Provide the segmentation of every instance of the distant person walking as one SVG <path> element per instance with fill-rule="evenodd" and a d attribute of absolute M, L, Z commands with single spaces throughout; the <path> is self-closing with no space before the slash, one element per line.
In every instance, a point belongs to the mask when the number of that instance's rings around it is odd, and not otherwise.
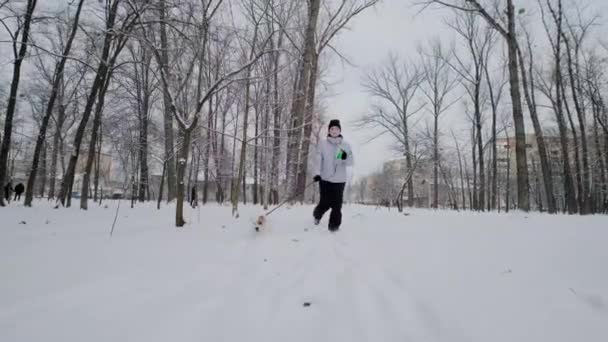
<path fill-rule="evenodd" d="M 196 187 L 192 187 L 191 191 L 190 202 L 191 207 L 195 208 L 197 204 L 197 194 Z"/>
<path fill-rule="evenodd" d="M 25 190 L 25 186 L 21 183 L 20 183 L 16 185 L 14 189 L 15 192 L 14 201 L 18 201 Z"/>
<path fill-rule="evenodd" d="M 11 198 L 11 193 L 13 190 L 12 184 L 10 180 L 4 187 L 4 194 L 3 192 L 4 197 L 7 202 L 10 202 Z"/>

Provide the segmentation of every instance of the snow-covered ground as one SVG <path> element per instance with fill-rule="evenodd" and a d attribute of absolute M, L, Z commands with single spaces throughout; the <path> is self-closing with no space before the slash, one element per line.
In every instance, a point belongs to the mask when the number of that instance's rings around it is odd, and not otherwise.
<path fill-rule="evenodd" d="M 16 207 L 0 209 L 0 341 L 146 341 L 333 341 L 450 341 L 509 342 L 608 341 L 608 218 L 604 216 L 586 217 L 551 216 L 536 214 L 482 214 L 416 210 L 409 216 L 371 207 L 345 206 L 344 227 L 337 235 L 326 231 L 326 217 L 319 228 L 311 225 L 311 207 L 282 208 L 271 216 L 271 230 L 255 234 L 248 219 L 259 213 L 259 207 L 242 208 L 240 219 L 230 218 L 230 208 L 213 205 L 186 213 L 191 223 L 183 229 L 173 228 L 173 207 L 156 210 L 152 204 L 131 209 L 123 201 L 113 237 L 108 236 L 117 202 L 108 202 L 109 209 L 93 205 L 91 210 L 66 209 L 54 210 L 45 202 L 38 202 L 35 209 Z"/>

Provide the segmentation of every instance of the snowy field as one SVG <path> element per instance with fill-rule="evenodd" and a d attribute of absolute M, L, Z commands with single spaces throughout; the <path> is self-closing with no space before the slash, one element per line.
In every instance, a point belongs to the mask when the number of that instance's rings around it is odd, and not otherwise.
<path fill-rule="evenodd" d="M 346 206 L 342 231 L 333 235 L 326 230 L 327 215 L 320 227 L 312 226 L 311 207 L 282 208 L 271 216 L 271 230 L 255 234 L 249 221 L 260 209 L 251 206 L 242 210 L 240 219 L 231 219 L 229 207 L 209 206 L 186 212 L 190 224 L 182 229 L 173 228 L 174 214 L 172 206 L 157 211 L 152 204 L 131 209 L 123 201 L 114 234 L 109 236 L 117 202 L 108 202 L 109 208 L 94 206 L 88 212 L 72 209 L 52 210 L 47 202 L 38 202 L 35 209 L 16 207 L 0 210 L 0 342 L 72 341 L 198 341 L 308 341 L 450 341 L 509 342 L 608 341 L 608 218 L 604 216 L 586 217 L 549 216 L 538 214 L 483 214 L 414 210 L 409 217 L 373 207 Z"/>

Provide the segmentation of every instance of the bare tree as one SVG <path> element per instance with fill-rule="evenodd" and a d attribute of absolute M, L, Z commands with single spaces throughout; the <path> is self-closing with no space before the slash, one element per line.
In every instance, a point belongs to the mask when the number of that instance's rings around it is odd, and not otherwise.
<path fill-rule="evenodd" d="M 485 176 L 482 125 L 482 83 L 484 79 L 484 70 L 486 70 L 489 62 L 490 52 L 494 40 L 493 37 L 494 32 L 491 28 L 484 30 L 478 20 L 478 16 L 471 12 L 463 12 L 455 18 L 454 22 L 448 25 L 466 42 L 466 50 L 468 55 L 466 59 L 461 57 L 454 50 L 453 57 L 455 64 L 447 61 L 454 71 L 458 73 L 462 84 L 466 92 L 472 101 L 474 110 L 474 122 L 476 133 L 475 133 L 479 165 L 479 189 L 478 193 L 477 210 L 485 210 L 485 187 L 486 181 Z"/>
<path fill-rule="evenodd" d="M 593 135 L 595 155 L 599 168 L 599 174 L 594 182 L 601 186 L 594 186 L 596 193 L 596 207 L 597 211 L 605 212 L 608 211 L 608 186 L 607 182 L 608 178 L 607 174 L 608 154 L 608 126 L 606 122 L 608 111 L 605 105 L 604 98 L 602 92 L 607 80 L 604 72 L 606 65 L 605 60 L 595 54 L 597 53 L 590 52 L 586 58 L 584 89 L 591 104 L 591 108 L 593 115 Z M 603 134 L 605 140 L 603 146 L 604 153 L 602 153 L 602 143 L 600 138 Z"/>
<path fill-rule="evenodd" d="M 4 124 L 4 133 L 2 137 L 2 143 L 0 149 L 0 186 L 4 186 L 7 174 L 8 160 L 9 151 L 11 147 L 11 140 L 13 124 L 13 118 L 15 111 L 17 100 L 17 95 L 21 73 L 22 63 L 26 56 L 28 44 L 30 37 L 30 30 L 33 19 L 33 14 L 38 0 L 28 0 L 26 6 L 22 25 L 20 25 L 15 32 L 8 32 L 11 37 L 13 44 L 12 46 L 15 59 L 14 64 L 10 91 Z M 4 206 L 4 197 L 0 195 L 0 206 Z"/>
<path fill-rule="evenodd" d="M 463 162 L 462 153 L 457 139 L 456 136 L 453 131 L 451 133 L 454 140 L 454 142 L 456 149 L 458 160 L 459 173 L 462 199 L 462 203 L 461 207 L 466 210 L 466 203 L 465 188 L 464 183 Z"/>
<path fill-rule="evenodd" d="M 424 158 L 423 153 L 418 153 L 417 142 L 416 142 L 408 158 L 406 158 L 406 165 L 407 169 L 403 179 L 403 182 L 400 186 L 400 190 L 394 200 L 397 203 L 398 211 L 401 212 L 403 211 L 403 196 L 405 192 L 406 187 L 408 188 L 413 187 L 413 182 L 414 174 L 416 171 L 420 160 Z M 410 195 L 408 193 L 408 206 L 413 207 L 413 188 Z"/>
<path fill-rule="evenodd" d="M 153 93 L 158 83 L 153 81 L 153 76 L 152 63 L 153 59 L 148 46 L 144 44 L 132 42 L 127 47 L 131 61 L 130 68 L 121 73 L 120 78 L 121 88 L 127 96 L 124 97 L 130 108 L 135 113 L 137 120 L 138 142 L 138 160 L 139 168 L 138 191 L 138 199 L 141 203 L 146 199 L 146 195 L 149 191 L 149 170 L 148 165 L 149 145 L 148 138 L 152 107 L 154 103 Z"/>
<path fill-rule="evenodd" d="M 555 37 L 553 39 L 548 23 L 546 19 L 544 7 L 539 1 L 543 23 L 552 48 L 553 55 L 555 62 L 555 67 L 552 73 L 552 82 L 554 82 L 555 95 L 554 97 L 551 90 L 552 86 L 547 84 L 541 79 L 540 89 L 552 102 L 557 120 L 560 136 L 560 140 L 562 157 L 564 184 L 564 192 L 567 210 L 571 214 L 577 212 L 576 194 L 570 166 L 569 146 L 568 132 L 564 117 L 562 89 L 562 73 L 561 69 L 562 63 L 562 40 L 563 20 L 562 1 L 558 0 L 558 8 L 556 12 L 549 0 L 547 0 L 547 5 L 551 13 L 555 25 L 556 31 Z"/>
<path fill-rule="evenodd" d="M 411 141 L 411 118 L 423 109 L 425 103 L 418 103 L 417 94 L 423 81 L 423 74 L 414 63 L 406 61 L 399 61 L 396 55 L 389 55 L 386 64 L 375 70 L 369 72 L 364 76 L 363 85 L 369 95 L 378 100 L 378 104 L 374 105 L 370 113 L 363 116 L 358 122 L 358 126 L 362 128 L 377 128 L 382 132 L 374 138 L 388 133 L 400 144 L 400 151 L 406 158 L 407 173 L 413 168 L 411 151 L 410 147 Z M 414 192 L 413 180 L 411 176 L 407 183 L 408 206 L 413 206 Z"/>
<path fill-rule="evenodd" d="M 422 66 L 424 75 L 421 90 L 431 108 L 429 110 L 433 118 L 433 127 L 432 131 L 433 147 L 433 193 L 432 208 L 438 208 L 438 198 L 440 149 L 439 144 L 440 133 L 439 122 L 440 116 L 460 99 L 452 99 L 449 97 L 459 79 L 451 71 L 446 54 L 439 40 L 431 41 L 430 52 L 426 52 L 421 49 L 419 53 L 422 60 Z"/>
<path fill-rule="evenodd" d="M 105 31 L 100 59 L 96 72 L 94 80 L 88 95 L 87 100 L 74 140 L 73 147 L 73 151 L 70 157 L 68 168 L 63 178 L 61 190 L 59 197 L 62 204 L 69 206 L 71 198 L 71 192 L 75 177 L 77 161 L 80 153 L 80 148 L 83 140 L 86 127 L 97 99 L 105 97 L 104 90 L 107 90 L 106 84 L 118 57 L 128 38 L 126 35 L 133 27 L 135 23 L 134 18 L 134 12 L 129 11 L 116 26 L 116 20 L 119 14 L 119 6 L 122 0 L 114 0 L 110 3 L 107 3 L 105 9 L 106 14 L 105 23 Z M 93 130 L 92 138 L 96 138 L 100 120 L 98 118 L 97 123 Z M 96 116 L 102 114 L 96 111 Z M 96 107 L 102 109 L 103 105 Z M 88 172 L 83 176 L 88 177 Z M 85 206 L 81 201 L 81 207 Z M 86 201 L 87 196 L 83 196 Z M 90 167 L 87 168 L 90 173 Z"/>
<path fill-rule="evenodd" d="M 190 13 L 199 14 L 203 18 L 199 23 L 190 16 L 184 26 L 198 28 L 197 37 L 198 41 L 191 40 L 181 31 L 176 32 L 182 41 L 184 47 L 189 54 L 182 53 L 182 59 L 171 65 L 166 65 L 162 62 L 161 49 L 150 38 L 150 33 L 144 30 L 142 39 L 150 46 L 160 70 L 160 78 L 164 93 L 170 100 L 172 114 L 176 120 L 182 136 L 182 147 L 178 153 L 177 182 L 176 227 L 181 227 L 186 223 L 183 214 L 184 186 L 184 179 L 193 130 L 197 127 L 201 111 L 213 95 L 225 89 L 234 82 L 247 80 L 248 77 L 238 78 L 237 76 L 257 62 L 262 56 L 269 52 L 265 49 L 266 43 L 261 43 L 262 48 L 251 59 L 211 81 L 206 89 L 201 75 L 204 71 L 206 51 L 209 40 L 210 23 L 222 3 L 203 3 L 201 8 L 195 9 L 188 9 Z M 194 103 L 188 103 L 189 90 L 195 99 Z M 181 69 L 184 65 L 185 70 Z"/>
<path fill-rule="evenodd" d="M 169 201 L 175 198 L 176 178 L 175 174 L 176 170 L 174 146 L 173 125 L 173 116 L 171 110 L 171 100 L 168 93 L 163 90 L 163 112 L 164 134 L 164 144 L 166 164 L 167 186 L 168 190 L 167 197 Z M 158 0 L 158 5 L 161 47 L 161 57 L 160 66 L 168 69 L 170 61 L 169 58 L 169 43 L 167 37 L 168 11 L 166 1 L 167 0 Z"/>
<path fill-rule="evenodd" d="M 286 164 L 287 170 L 287 194 L 295 195 L 297 191 L 297 174 L 299 162 L 300 146 L 301 140 L 303 133 L 301 127 L 305 124 L 306 94 L 307 88 L 311 74 L 315 52 L 315 34 L 319 15 L 321 0 L 309 0 L 307 4 L 308 13 L 303 45 L 301 52 L 301 60 L 298 64 L 297 76 L 297 82 L 294 89 L 294 95 L 291 112 L 292 112 L 290 128 L 292 129 L 288 132 L 288 141 L 287 160 Z"/>
<path fill-rule="evenodd" d="M 31 206 L 33 198 L 34 191 L 40 154 L 44 146 L 48 124 L 52 115 L 59 90 L 60 85 L 67 60 L 67 57 L 70 53 L 71 48 L 78 29 L 78 25 L 81 11 L 83 6 L 84 0 L 80 0 L 78 3 L 76 12 L 73 21 L 71 31 L 61 58 L 57 65 L 53 76 L 52 87 L 45 113 L 41 123 L 36 144 L 26 188 L 25 199 L 24 206 Z"/>
<path fill-rule="evenodd" d="M 490 73 L 489 63 L 486 63 L 484 69 L 484 74 L 488 91 L 488 96 L 490 101 L 492 113 L 492 149 L 491 172 L 491 180 L 490 195 L 489 208 L 493 210 L 498 209 L 498 168 L 497 157 L 498 153 L 497 148 L 497 135 L 498 113 L 498 109 L 503 96 L 504 88 L 507 82 L 503 78 L 505 71 L 502 67 L 500 72 L 501 76 L 496 87 Z"/>
<path fill-rule="evenodd" d="M 244 180 L 244 172 L 246 159 L 247 143 L 247 136 L 249 121 L 250 101 L 251 79 L 252 67 L 250 64 L 245 70 L 245 100 L 242 137 L 239 164 L 237 176 L 235 183 L 241 180 Z M 250 48 L 248 58 L 250 60 L 254 57 L 257 52 L 258 37 L 261 27 L 262 20 L 266 18 L 270 2 L 267 0 L 262 12 L 263 13 L 256 13 L 255 0 L 247 0 L 250 2 L 246 4 L 249 18 L 252 22 L 253 28 L 253 36 L 250 44 Z M 238 217 L 238 201 L 240 193 L 240 189 L 239 186 L 233 186 L 231 199 L 232 203 L 232 215 Z M 244 199 L 246 197 L 246 187 L 243 192 Z M 265 48 L 263 45 L 261 49 Z"/>
<path fill-rule="evenodd" d="M 513 0 L 506 0 L 505 11 L 501 11 L 497 5 L 493 9 L 495 13 L 491 14 L 487 8 L 480 1 L 474 0 L 466 0 L 464 3 L 455 1 L 429 0 L 418 2 L 426 7 L 435 4 L 466 12 L 471 12 L 482 17 L 485 21 L 503 37 L 506 43 L 508 51 L 508 57 L 509 75 L 512 106 L 515 131 L 517 182 L 518 206 L 520 210 L 528 211 L 530 209 L 529 200 L 529 186 L 527 156 L 525 145 L 525 129 L 520 90 L 520 85 L 517 52 L 518 48 L 516 24 L 516 12 Z M 506 13 L 506 26 L 500 21 Z"/>
<path fill-rule="evenodd" d="M 95 157 L 96 145 L 101 124 L 105 101 L 105 96 L 111 82 L 115 69 L 114 67 L 122 51 L 126 45 L 130 37 L 129 35 L 138 23 L 138 19 L 149 7 L 145 4 L 141 7 L 134 6 L 133 4 L 127 4 L 127 13 L 123 19 L 117 33 L 110 33 L 109 39 L 112 45 L 113 50 L 106 66 L 102 61 L 99 71 L 103 74 L 97 76 L 100 81 L 100 85 L 96 94 L 97 99 L 90 139 L 88 151 L 82 182 L 80 204 L 80 208 L 86 210 L 88 207 L 89 188 L 91 172 Z M 78 156 L 78 150 L 74 159 L 74 153 L 70 161 L 70 166 L 74 161 L 74 166 L 69 169 L 69 179 L 73 184 L 74 178 L 75 166 Z M 109 17 L 117 14 L 119 0 L 115 0 L 116 7 L 107 10 Z M 79 127 L 84 129 L 88 117 L 85 115 Z M 80 142 L 74 144 L 77 151 L 79 148 Z M 113 29 L 114 25 L 113 23 L 107 26 Z M 89 100 L 96 101 L 94 97 Z"/>
<path fill-rule="evenodd" d="M 518 56 L 520 63 L 523 91 L 530 115 L 532 120 L 539 152 L 540 166 L 543 177 L 543 181 L 546 199 L 549 213 L 557 213 L 557 206 L 553 189 L 553 173 L 551 163 L 549 159 L 545 142 L 543 130 L 538 116 L 535 90 L 534 56 L 531 39 L 529 33 L 525 31 L 527 45 L 528 59 L 528 65 L 527 69 L 521 49 L 518 49 Z"/>
<path fill-rule="evenodd" d="M 285 113 L 287 106 L 287 96 L 281 96 L 286 94 L 285 88 L 281 86 L 285 79 L 290 79 L 285 75 L 281 75 L 280 71 L 283 67 L 281 62 L 283 54 L 282 51 L 285 45 L 285 40 L 292 41 L 289 31 L 285 28 L 295 14 L 293 13 L 299 8 L 296 4 L 301 2 L 281 2 L 276 8 L 273 6 L 274 19 L 267 24 L 274 29 L 276 25 L 282 28 L 276 36 L 276 43 L 273 36 L 269 42 L 271 50 L 275 49 L 270 55 L 272 63 L 272 94 L 271 105 L 273 117 L 273 127 L 272 150 L 270 173 L 270 178 L 271 188 L 268 194 L 268 202 L 277 204 L 279 200 L 279 173 L 280 165 L 282 133 L 281 128 L 283 127 L 282 122 L 291 118 L 285 118 Z M 298 82 L 294 82 L 294 92 L 296 88 Z M 295 46 L 295 41 L 291 43 Z M 301 60 L 298 62 L 298 66 Z"/>
<path fill-rule="evenodd" d="M 573 103 L 577 116 L 581 140 L 582 153 L 581 157 L 582 161 L 582 189 L 579 189 L 580 207 L 581 214 L 587 214 L 591 213 L 591 201 L 590 186 L 591 186 L 588 145 L 588 141 L 586 127 L 585 108 L 582 85 L 582 76 L 580 70 L 580 57 L 582 46 L 589 33 L 590 28 L 594 25 L 598 18 L 597 15 L 586 21 L 581 19 L 579 14 L 578 23 L 571 23 L 566 16 L 566 30 L 562 30 L 561 32 L 566 50 L 566 58 L 568 72 L 569 86 Z"/>

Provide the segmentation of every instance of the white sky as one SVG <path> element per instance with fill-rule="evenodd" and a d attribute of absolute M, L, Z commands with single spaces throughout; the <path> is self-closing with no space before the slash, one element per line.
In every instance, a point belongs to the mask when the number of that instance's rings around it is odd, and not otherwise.
<path fill-rule="evenodd" d="M 402 56 L 413 57 L 417 54 L 416 49 L 418 45 L 438 35 L 443 41 L 451 41 L 452 35 L 443 22 L 443 18 L 449 16 L 450 11 L 431 9 L 419 13 L 420 7 L 413 5 L 413 0 L 384 0 L 374 8 L 362 13 L 349 25 L 351 29 L 340 36 L 337 44 L 339 51 L 345 54 L 357 67 L 345 66 L 334 58 L 332 63 L 330 79 L 332 90 L 336 95 L 327 100 L 326 116 L 330 119 L 335 117 L 341 119 L 344 137 L 351 142 L 356 158 L 355 177 L 363 176 L 381 168 L 382 162 L 395 156 L 389 148 L 391 141 L 387 136 L 366 144 L 369 137 L 378 132 L 364 131 L 355 131 L 352 121 L 360 117 L 369 107 L 370 99 L 361 87 L 361 77 L 366 69 L 377 65 L 386 59 L 389 52 L 395 52 Z M 466 125 L 465 117 L 462 113 L 462 105 L 457 104 L 443 116 L 450 121 L 450 125 Z M 608 15 L 608 0 L 571 0 L 581 4 L 587 4 L 601 13 Z M 537 11 L 538 7 L 536 0 L 518 0 L 515 7 L 525 6 L 528 11 Z M 545 42 L 545 33 L 541 31 L 537 36 L 536 40 Z M 503 101 L 508 101 L 508 88 L 504 88 L 506 92 Z M 605 23 L 607 18 L 600 18 L 601 22 Z M 600 30 L 607 30 L 604 25 Z"/>
<path fill-rule="evenodd" d="M 355 130 L 352 122 L 360 117 L 369 107 L 370 99 L 361 86 L 361 79 L 366 69 L 376 66 L 385 60 L 390 52 L 397 53 L 401 56 L 415 56 L 417 46 L 433 36 L 446 34 L 438 11 L 426 11 L 418 14 L 420 7 L 413 7 L 411 0 L 384 0 L 373 9 L 363 12 L 349 25 L 351 30 L 344 32 L 338 39 L 337 47 L 356 67 L 343 65 L 335 57 L 330 77 L 336 95 L 327 100 L 327 117 L 338 118 L 342 121 L 343 134 L 352 144 L 356 160 L 355 177 L 362 176 L 380 168 L 383 161 L 394 156 L 389 147 L 391 140 L 387 135 L 366 144 L 367 140 L 379 132 Z"/>

